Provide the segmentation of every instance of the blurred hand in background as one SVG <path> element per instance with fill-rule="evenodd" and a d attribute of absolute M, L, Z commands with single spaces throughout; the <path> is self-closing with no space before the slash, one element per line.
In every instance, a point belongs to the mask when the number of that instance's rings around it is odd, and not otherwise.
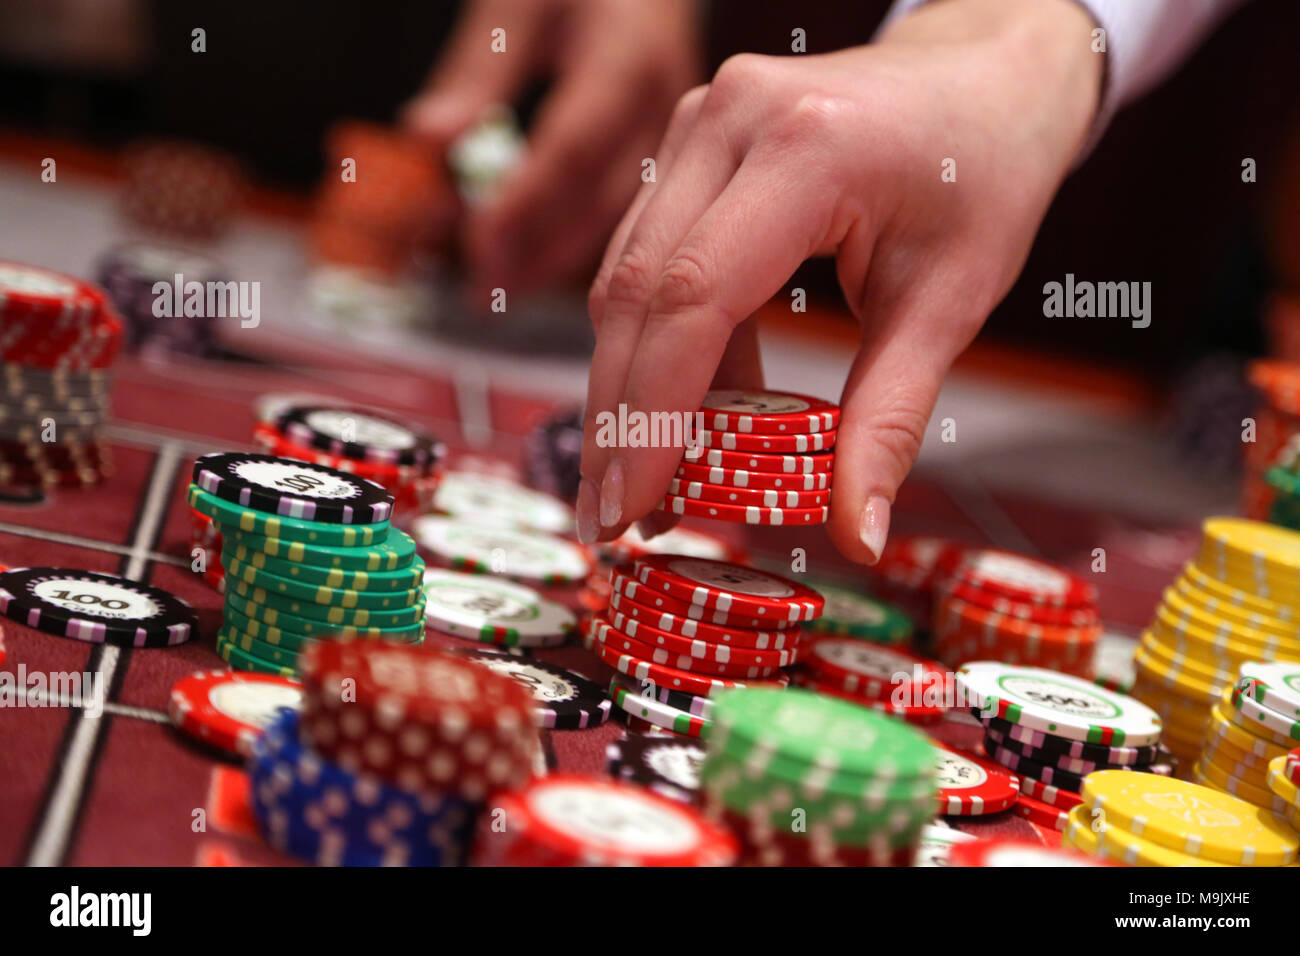
<path fill-rule="evenodd" d="M 550 88 L 532 123 L 526 155 L 489 203 L 468 210 L 463 244 L 472 285 L 481 288 L 503 285 L 519 291 L 579 277 L 594 266 L 611 231 L 640 186 L 643 159 L 653 157 L 677 100 L 701 76 L 701 54 L 693 0 L 477 0 L 471 2 L 424 89 L 406 107 L 403 118 L 408 128 L 439 152 L 476 122 L 493 103 L 513 103 L 529 82 L 550 78 Z M 493 30 L 504 29 L 504 52 L 493 50 Z"/>

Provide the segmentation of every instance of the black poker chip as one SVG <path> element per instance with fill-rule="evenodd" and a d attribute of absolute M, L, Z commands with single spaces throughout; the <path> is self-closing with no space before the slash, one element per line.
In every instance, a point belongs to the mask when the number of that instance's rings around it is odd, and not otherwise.
<path fill-rule="evenodd" d="M 256 510 L 285 517 L 326 523 L 369 524 L 387 522 L 391 516 L 394 498 L 383 486 L 358 476 L 321 465 L 271 455 L 217 452 L 198 457 L 193 468 L 193 483 L 216 497 Z"/>
<path fill-rule="evenodd" d="M 190 605 L 164 590 L 112 575 L 77 569 L 40 567 L 13 569 L 0 574 L 0 612 L 11 619 L 42 632 L 88 642 L 137 647 L 159 647 L 179 644 L 189 640 L 198 630 L 197 616 Z"/>
<path fill-rule="evenodd" d="M 1086 774 L 1075 773 L 1022 755 L 1006 748 L 986 734 L 983 745 L 985 752 L 991 759 L 1018 774 L 1024 775 L 1061 790 L 1077 793 L 1081 792 Z M 1130 766 L 1115 766 L 1109 769 L 1160 774 L 1164 776 L 1171 776 L 1176 768 L 1174 762 L 1162 753 L 1154 763 Z"/>
<path fill-rule="evenodd" d="M 564 730 L 581 729 L 603 725 L 610 717 L 612 702 L 603 688 L 583 675 L 532 657 L 500 653 L 489 650 L 459 649 L 455 653 L 468 657 L 517 682 L 529 690 L 536 704 L 534 712 L 536 724 L 541 728 Z"/>
<path fill-rule="evenodd" d="M 1073 740 L 1049 734 L 1036 734 L 1032 751 L 1012 747 L 1027 756 L 1050 763 L 1055 761 L 1047 760 L 1038 754 L 1056 754 L 1111 765 L 1127 765 L 1155 762 L 1159 755 L 1159 748 L 1156 744 L 1118 748 L 1107 745 Z M 977 714 L 989 729 L 995 730 L 1003 737 L 1014 740 L 1018 729 L 1017 725 L 996 717 L 989 717 Z"/>
<path fill-rule="evenodd" d="M 699 740 L 677 737 L 646 736 L 629 734 L 607 746 L 606 767 L 609 774 L 620 779 L 637 783 L 667 797 L 688 803 L 696 801 L 700 787 L 699 771 L 707 752 L 705 747 Z"/>
<path fill-rule="evenodd" d="M 433 435 L 412 423 L 389 417 L 369 409 L 327 405 L 296 405 L 283 410 L 276 418 L 275 427 L 296 444 L 324 451 L 336 456 L 379 464 L 429 468 L 445 456 L 445 446 Z"/>

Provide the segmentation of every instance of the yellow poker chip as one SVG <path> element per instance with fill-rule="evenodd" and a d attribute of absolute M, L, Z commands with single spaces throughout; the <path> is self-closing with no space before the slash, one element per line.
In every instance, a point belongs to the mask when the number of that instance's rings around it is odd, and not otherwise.
<path fill-rule="evenodd" d="M 1081 794 L 1085 805 L 1104 813 L 1103 841 L 1114 828 L 1182 854 L 1229 864 L 1273 866 L 1289 863 L 1295 858 L 1300 835 L 1274 818 L 1268 811 L 1232 796 L 1174 778 L 1119 771 L 1097 771 L 1085 777 Z"/>
<path fill-rule="evenodd" d="M 1289 817 L 1294 817 L 1300 810 L 1300 789 L 1288 778 L 1286 768 L 1286 756 L 1269 761 L 1266 781 L 1273 793 L 1288 805 L 1287 812 Z"/>
<path fill-rule="evenodd" d="M 1211 596 L 1183 577 L 1164 592 L 1163 598 L 1166 605 L 1175 616 L 1186 619 L 1193 625 L 1206 628 L 1214 632 L 1217 639 L 1221 628 L 1233 632 L 1234 641 L 1254 642 L 1269 647 L 1300 647 L 1300 628 L 1294 623 L 1256 612 L 1237 604 Z"/>
<path fill-rule="evenodd" d="M 1188 570 L 1168 589 L 1180 604 L 1203 616 L 1234 624 L 1242 624 L 1251 629 L 1300 643 L 1300 624 L 1289 607 L 1275 604 L 1265 607 L 1245 603 L 1241 598 L 1254 596 L 1235 591 L 1236 599 L 1223 592 L 1214 593 L 1196 581 Z"/>
<path fill-rule="evenodd" d="M 1240 749 L 1223 737 L 1212 733 L 1207 736 L 1203 751 L 1205 755 L 1213 757 L 1216 762 L 1227 769 L 1229 766 L 1247 769 L 1247 773 L 1237 773 L 1238 776 L 1248 777 L 1253 773 L 1258 774 L 1262 777 L 1268 766 L 1269 760 Z"/>
<path fill-rule="evenodd" d="M 1230 661 L 1212 659 L 1208 661 L 1201 657 L 1183 652 L 1176 647 L 1164 643 L 1156 632 L 1149 630 L 1143 633 L 1141 645 L 1149 653 L 1160 659 L 1169 666 L 1212 684 L 1235 683 L 1236 679 L 1237 669 Z"/>
<path fill-rule="evenodd" d="M 1209 731 L 1212 739 L 1221 739 L 1239 749 L 1258 759 L 1271 760 L 1287 753 L 1287 748 L 1257 736 L 1239 725 L 1225 715 L 1217 704 L 1211 711 Z"/>
<path fill-rule="evenodd" d="M 1230 517 L 1214 517 L 1206 520 L 1203 526 L 1203 548 L 1208 545 L 1214 554 L 1258 564 L 1285 573 L 1292 573 L 1300 585 L 1300 534 L 1273 524 Z"/>
<path fill-rule="evenodd" d="M 1284 816 L 1287 809 L 1285 802 L 1268 790 L 1264 780 L 1258 785 L 1227 774 L 1223 769 L 1217 766 L 1200 762 L 1193 769 L 1193 778 L 1196 782 L 1263 809 L 1276 816 Z"/>
<path fill-rule="evenodd" d="M 1223 776 L 1263 791 L 1267 785 L 1267 765 L 1259 766 L 1236 762 L 1221 749 L 1208 746 L 1203 750 L 1198 762 L 1200 766 L 1211 771 L 1205 774 L 1214 781 Z M 1259 801 L 1251 795 L 1242 797 L 1260 806 Z M 1224 784 L 1229 793 L 1233 791 Z"/>
<path fill-rule="evenodd" d="M 1089 807 L 1081 804 L 1069 811 L 1065 834 L 1072 844 L 1083 851 L 1132 866 L 1161 867 L 1214 867 L 1227 865 L 1172 850 L 1124 831 L 1113 825 L 1105 825 L 1104 818 L 1094 816 Z M 1096 848 L 1087 851 L 1084 846 Z"/>
<path fill-rule="evenodd" d="M 1198 588 L 1214 598 L 1268 618 L 1284 621 L 1294 621 L 1300 624 L 1300 609 L 1263 598 L 1256 594 L 1231 587 L 1220 580 L 1212 573 L 1193 562 L 1184 567 L 1183 576 L 1187 583 Z"/>
<path fill-rule="evenodd" d="M 1225 686 L 1231 687 L 1231 682 L 1214 684 L 1201 680 L 1178 666 L 1170 664 L 1154 656 L 1143 647 L 1139 645 L 1134 658 L 1138 670 L 1163 687 L 1180 691 L 1183 696 L 1196 700 L 1205 700 L 1207 706 L 1220 696 Z"/>
<path fill-rule="evenodd" d="M 1205 614 L 1192 613 L 1192 608 L 1171 589 L 1167 589 L 1164 598 L 1151 623 L 1151 630 L 1165 632 L 1178 639 L 1178 643 L 1191 647 L 1203 647 L 1211 658 L 1223 655 L 1245 658 L 1272 658 L 1280 656 L 1298 656 L 1300 642 L 1276 633 L 1254 628 L 1240 620 L 1211 617 Z"/>
<path fill-rule="evenodd" d="M 1067 813 L 1066 827 L 1062 834 L 1062 847 L 1076 849 L 1090 856 L 1098 857 L 1103 855 L 1100 839 L 1090 828 L 1087 816 L 1077 812 L 1086 809 L 1081 806 L 1077 806 Z"/>

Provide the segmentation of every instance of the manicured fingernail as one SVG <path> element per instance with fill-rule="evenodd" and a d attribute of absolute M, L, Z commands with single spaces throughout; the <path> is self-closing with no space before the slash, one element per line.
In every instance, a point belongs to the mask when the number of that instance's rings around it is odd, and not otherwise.
<path fill-rule="evenodd" d="M 622 518 L 625 491 L 624 466 L 621 458 L 614 458 L 607 467 L 600 489 L 599 514 L 601 525 L 606 528 L 618 526 Z"/>
<path fill-rule="evenodd" d="M 888 535 L 890 519 L 890 503 L 882 496 L 874 496 L 868 501 L 861 514 L 859 530 L 860 539 L 872 555 L 870 563 L 875 564 L 879 559 Z"/>
<path fill-rule="evenodd" d="M 580 482 L 576 503 L 576 522 L 579 541 L 585 544 L 592 544 L 598 539 L 600 530 L 599 511 L 599 491 L 594 481 L 584 478 Z"/>

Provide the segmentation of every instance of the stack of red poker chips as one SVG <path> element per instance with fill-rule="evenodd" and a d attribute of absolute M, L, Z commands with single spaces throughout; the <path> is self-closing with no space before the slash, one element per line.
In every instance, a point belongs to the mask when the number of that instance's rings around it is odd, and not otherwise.
<path fill-rule="evenodd" d="M 951 676 L 941 663 L 918 656 L 905 650 L 877 644 L 850 637 L 826 636 L 814 638 L 806 647 L 800 667 L 791 674 L 798 686 L 853 702 L 877 711 L 894 715 L 916 724 L 932 724 L 941 721 L 949 708 Z"/>
<path fill-rule="evenodd" d="M 915 536 L 894 536 L 890 538 L 876 564 L 869 569 L 874 591 L 887 600 L 900 606 L 919 626 L 926 626 L 930 620 L 934 605 L 935 589 L 949 577 L 960 563 L 969 546 L 941 537 L 919 535 Z"/>
<path fill-rule="evenodd" d="M 377 410 L 342 405 L 312 404 L 292 404 L 266 409 L 271 416 L 255 425 L 254 440 L 269 453 L 335 468 L 381 484 L 395 496 L 394 517 L 400 526 L 403 515 L 413 517 L 430 511 L 446 457 L 446 446 L 422 427 Z"/>
<path fill-rule="evenodd" d="M 149 140 L 135 143 L 127 148 L 120 159 L 123 177 L 122 208 L 125 215 L 150 229 L 169 234 L 203 239 L 212 238 L 225 231 L 236 211 L 244 190 L 243 175 L 236 160 L 228 154 L 201 144 L 174 140 Z"/>
<path fill-rule="evenodd" d="M 968 553 L 951 577 L 940 587 L 935 606 L 933 629 L 936 655 L 953 668 L 972 660 L 995 660 L 1013 664 L 1033 666 L 1089 678 L 1093 675 L 1093 659 L 1102 631 L 1098 613 L 1096 589 L 1088 582 L 1063 569 L 1032 558 L 1001 551 L 987 550 Z"/>
<path fill-rule="evenodd" d="M 483 803 L 492 792 L 521 787 L 531 776 L 542 746 L 533 720 L 533 695 L 514 680 L 470 660 L 418 645 L 341 638 L 311 643 L 297 658 L 304 690 L 300 730 L 303 744 L 350 773 L 368 773 L 408 791 L 450 795 L 473 803 Z"/>
<path fill-rule="evenodd" d="M 704 426 L 696 429 L 659 509 L 670 513 L 758 525 L 809 525 L 825 523 L 828 517 L 835 444 L 840 408 L 824 400 L 795 393 L 759 391 L 715 391 L 707 394 L 698 417 Z"/>
<path fill-rule="evenodd" d="M 786 686 L 790 678 L 782 670 L 798 662 L 803 634 L 800 625 L 819 617 L 824 603 L 820 595 L 802 584 L 740 564 L 687 555 L 647 554 L 612 569 L 609 606 L 582 625 L 584 646 L 619 673 L 614 701 L 630 721 L 639 720 L 679 734 L 704 738 L 711 727 L 712 698 L 721 690 L 758 684 Z"/>
<path fill-rule="evenodd" d="M 120 349 L 124 327 L 102 290 L 87 281 L 47 269 L 15 262 L 0 261 L 0 359 L 3 363 L 0 396 L 0 483 L 10 486 L 89 486 L 112 472 L 108 450 L 98 434 L 109 412 L 110 368 Z"/>
<path fill-rule="evenodd" d="M 205 582 L 220 593 L 225 594 L 225 584 L 224 569 L 221 561 L 222 537 L 211 518 L 191 508 L 191 525 L 189 557 L 192 563 L 201 560 Z"/>
<path fill-rule="evenodd" d="M 611 593 L 611 572 L 614 567 L 651 554 L 679 554 L 743 564 L 748 561 L 748 554 L 744 547 L 718 536 L 694 529 L 675 527 L 647 542 L 633 525 L 618 539 L 593 545 L 592 550 L 595 567 L 578 596 L 580 602 L 588 611 L 599 612 L 607 607 Z"/>
<path fill-rule="evenodd" d="M 630 782 L 572 774 L 550 774 L 516 790 L 494 795 L 482 817 L 471 861 L 477 866 L 733 866 L 739 850 L 735 838 L 725 829 L 705 819 L 698 810 Z"/>

